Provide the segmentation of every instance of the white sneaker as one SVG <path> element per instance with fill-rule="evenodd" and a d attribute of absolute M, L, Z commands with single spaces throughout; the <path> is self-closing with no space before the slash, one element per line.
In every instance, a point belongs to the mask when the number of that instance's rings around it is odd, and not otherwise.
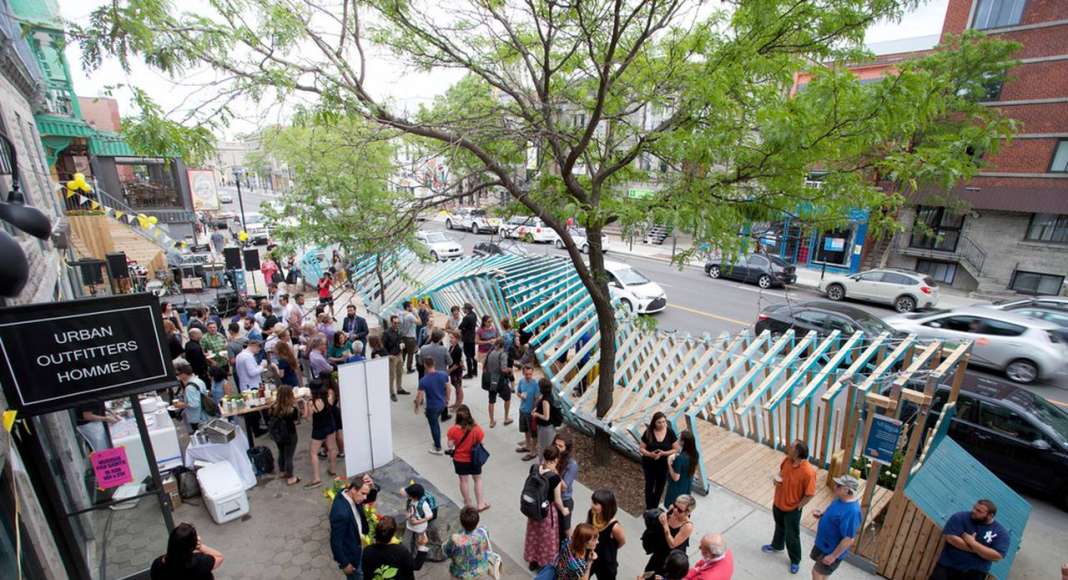
<path fill-rule="evenodd" d="M 437 448 L 432 448 L 427 451 L 431 454 L 438 455 L 442 455 L 444 454 L 442 450 Z"/>

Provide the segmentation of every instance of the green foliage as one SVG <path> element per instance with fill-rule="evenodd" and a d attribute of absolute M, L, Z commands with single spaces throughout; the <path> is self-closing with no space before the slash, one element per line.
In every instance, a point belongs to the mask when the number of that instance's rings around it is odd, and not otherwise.
<path fill-rule="evenodd" d="M 162 110 L 143 90 L 133 87 L 134 103 L 139 113 L 124 120 L 121 129 L 121 135 L 128 145 L 137 153 L 144 156 L 181 157 L 188 166 L 195 167 L 202 165 L 215 151 L 215 138 L 208 127 L 200 125 L 192 127 L 187 127 L 180 123 L 167 119 Z"/>
<path fill-rule="evenodd" d="M 892 490 L 895 488 L 902 465 L 904 457 L 904 450 L 898 449 L 894 453 L 890 466 L 884 465 L 880 472 L 877 485 Z M 871 467 L 871 462 L 865 457 L 861 456 L 853 460 L 850 467 L 858 471 L 861 479 L 866 479 L 869 475 Z"/>

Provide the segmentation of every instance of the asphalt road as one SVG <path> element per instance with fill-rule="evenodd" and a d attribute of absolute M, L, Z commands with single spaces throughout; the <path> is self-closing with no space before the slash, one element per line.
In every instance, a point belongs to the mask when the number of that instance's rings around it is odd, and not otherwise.
<path fill-rule="evenodd" d="M 734 333 L 750 327 L 763 307 L 787 301 L 821 300 L 822 296 L 809 289 L 767 290 L 727 280 L 712 280 L 698 267 L 680 267 L 660 260 L 627 254 L 609 254 L 608 259 L 627 263 L 663 287 L 668 295 L 668 309 L 653 316 L 659 328 L 697 335 L 708 333 L 714 336 L 724 332 Z M 1018 554 L 1011 573 L 1010 579 L 1035 580 L 1056 576 L 1064 557 L 1063 544 L 1064 533 L 1068 528 L 1068 514 L 1045 498 L 1024 494 L 1032 505 L 1031 517 L 1025 531 L 1023 546 Z M 1044 383 L 1032 385 L 1026 388 L 1068 408 L 1068 380 L 1058 383 Z M 479 241 L 489 241 L 493 236 L 486 234 L 473 235 L 467 232 L 453 231 L 449 235 L 460 243 L 468 254 Z M 543 244 L 524 244 L 525 249 L 534 253 L 560 255 L 564 252 Z M 871 304 L 851 303 L 876 315 L 884 317 L 893 314 L 892 310 Z M 426 230 L 444 230 L 444 224 L 426 221 L 421 227 Z M 998 376 L 972 367 L 969 372 Z"/>

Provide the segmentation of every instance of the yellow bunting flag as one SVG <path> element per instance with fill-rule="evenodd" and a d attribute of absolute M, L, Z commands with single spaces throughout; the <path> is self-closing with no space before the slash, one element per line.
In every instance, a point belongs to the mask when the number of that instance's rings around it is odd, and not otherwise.
<path fill-rule="evenodd" d="M 17 415 L 17 411 L 13 410 L 6 410 L 3 414 L 3 427 L 6 432 L 11 432 Z"/>
<path fill-rule="evenodd" d="M 114 214 L 116 219 L 122 219 L 125 214 L 125 213 L 119 210 L 115 210 Z"/>
<path fill-rule="evenodd" d="M 100 208 L 101 207 L 99 203 L 95 201 L 91 201 L 90 205 L 92 209 L 94 209 L 95 210 Z"/>

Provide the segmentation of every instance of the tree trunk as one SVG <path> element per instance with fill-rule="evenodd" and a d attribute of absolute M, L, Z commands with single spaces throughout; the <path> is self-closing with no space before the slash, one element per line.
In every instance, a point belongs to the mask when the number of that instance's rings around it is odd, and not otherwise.
<path fill-rule="evenodd" d="M 596 416 L 603 419 L 609 412 L 613 404 L 615 381 L 616 333 L 617 327 L 614 309 L 612 305 L 604 268 L 604 257 L 601 245 L 601 227 L 591 227 L 587 229 L 589 243 L 590 269 L 601 292 L 589 292 L 598 317 L 598 328 L 600 335 L 600 351 L 596 406 Z M 611 439 L 607 430 L 598 427 L 594 440 L 594 460 L 597 465 L 607 465 L 612 459 Z"/>
<path fill-rule="evenodd" d="M 381 255 L 375 255 L 375 270 L 379 285 L 379 294 L 380 304 L 384 306 L 385 304 L 385 294 L 384 277 L 381 265 Z"/>

